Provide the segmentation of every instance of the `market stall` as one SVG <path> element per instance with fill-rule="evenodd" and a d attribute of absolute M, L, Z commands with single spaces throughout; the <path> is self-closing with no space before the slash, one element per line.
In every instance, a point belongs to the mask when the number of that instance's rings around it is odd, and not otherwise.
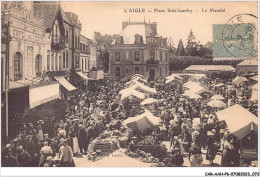
<path fill-rule="evenodd" d="M 225 121 L 230 132 L 232 134 L 237 137 L 240 141 L 240 153 L 241 163 L 257 160 L 257 153 L 258 155 L 257 148 L 257 142 L 258 122 L 258 118 L 246 109 L 239 105 L 237 104 L 216 113 L 217 116 L 220 121 L 224 120 Z"/>

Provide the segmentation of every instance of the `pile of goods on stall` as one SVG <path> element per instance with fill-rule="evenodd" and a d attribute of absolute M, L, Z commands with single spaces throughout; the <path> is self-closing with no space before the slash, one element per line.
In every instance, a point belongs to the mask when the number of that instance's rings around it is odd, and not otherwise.
<path fill-rule="evenodd" d="M 160 162 L 159 158 L 157 158 L 153 157 L 151 153 L 147 153 L 144 151 L 138 150 L 134 153 L 135 152 L 126 152 L 126 155 L 130 157 L 134 158 L 146 163 L 158 163 Z"/>

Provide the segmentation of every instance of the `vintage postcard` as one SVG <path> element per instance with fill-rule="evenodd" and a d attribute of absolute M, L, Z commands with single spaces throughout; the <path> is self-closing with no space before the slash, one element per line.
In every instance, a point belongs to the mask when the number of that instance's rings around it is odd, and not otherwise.
<path fill-rule="evenodd" d="M 258 2 L 237 2 L 233 1 L 209 2 L 148 2 L 116 1 L 112 2 L 76 1 L 1 1 L 1 84 L 2 93 L 1 112 L 1 167 L 8 167 L 219 167 L 258 167 Z M 210 172 L 202 175 L 233 175 L 230 173 L 217 174 Z M 249 172 L 245 175 L 260 175 Z"/>

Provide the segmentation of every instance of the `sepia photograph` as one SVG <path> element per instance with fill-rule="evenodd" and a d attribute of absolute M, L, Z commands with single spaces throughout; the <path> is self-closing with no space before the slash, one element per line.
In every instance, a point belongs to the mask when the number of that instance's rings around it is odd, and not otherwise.
<path fill-rule="evenodd" d="M 205 168 L 216 167 L 258 167 L 258 1 L 227 1 L 215 2 L 199 1 L 185 2 L 169 1 L 161 2 L 137 1 L 1 1 L 1 167 L 160 167 L 201 167 Z M 253 173 L 247 175 L 258 176 L 260 171 Z M 209 171 L 206 176 L 217 176 Z M 233 175 L 231 173 L 216 175 Z M 215 168 L 220 172 L 224 169 Z"/>

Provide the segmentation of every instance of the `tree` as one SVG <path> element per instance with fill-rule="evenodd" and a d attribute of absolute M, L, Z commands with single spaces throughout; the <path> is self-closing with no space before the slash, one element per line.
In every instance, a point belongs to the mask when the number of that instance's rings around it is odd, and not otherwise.
<path fill-rule="evenodd" d="M 97 43 L 97 45 L 108 45 L 112 44 L 112 43 L 117 36 L 118 36 L 117 34 L 109 35 L 107 34 L 103 35 L 99 32 L 94 32 L 94 36 L 95 40 Z"/>
<path fill-rule="evenodd" d="M 186 48 L 187 54 L 189 56 L 197 56 L 198 54 L 197 52 L 198 46 L 197 42 L 195 42 L 196 39 L 193 33 L 192 29 L 191 29 L 189 34 L 188 36 Z"/>
<path fill-rule="evenodd" d="M 178 45 L 178 47 L 176 53 L 177 56 L 185 56 L 186 54 L 182 40 L 180 38 Z"/>

